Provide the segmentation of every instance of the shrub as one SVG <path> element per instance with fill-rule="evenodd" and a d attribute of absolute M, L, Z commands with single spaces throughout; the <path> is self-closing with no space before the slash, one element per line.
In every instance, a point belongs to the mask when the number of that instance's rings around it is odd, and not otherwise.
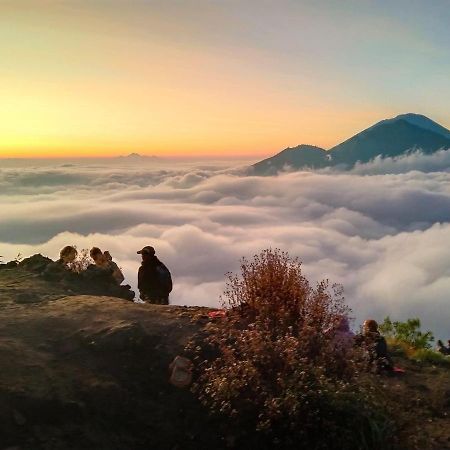
<path fill-rule="evenodd" d="M 21 253 L 19 252 L 16 256 L 13 261 L 18 264 L 19 263 L 23 260 L 23 257 Z"/>
<path fill-rule="evenodd" d="M 273 447 L 276 443 L 279 448 L 304 445 L 310 448 L 390 448 L 386 441 L 391 429 L 391 423 L 367 386 L 358 381 L 359 357 L 352 344 L 339 333 L 338 326 L 349 312 L 342 295 L 342 289 L 336 286 L 330 290 L 326 280 L 313 287 L 302 274 L 300 262 L 277 250 L 265 250 L 251 261 L 243 260 L 240 275 L 229 275 L 223 303 L 228 309 L 227 317 L 209 328 L 209 335 L 198 349 L 199 376 L 194 389 L 203 403 L 216 413 L 226 417 L 241 445 L 262 448 Z"/>
<path fill-rule="evenodd" d="M 413 354 L 412 358 L 416 361 L 427 363 L 435 365 L 450 366 L 450 358 L 436 351 L 429 349 L 419 349 Z"/>
<path fill-rule="evenodd" d="M 69 269 L 74 272 L 78 273 L 82 272 L 87 269 L 87 267 L 91 264 L 93 264 L 93 261 L 89 253 L 89 249 L 83 249 L 77 253 L 77 256 L 75 260 L 69 264 L 68 265 Z"/>
<path fill-rule="evenodd" d="M 7 266 L 11 267 L 15 267 L 16 265 L 22 261 L 23 257 L 21 253 L 18 253 L 16 257 L 8 263 L 4 263 L 4 262 L 1 258 L 3 258 L 4 257 L 0 255 L 0 260 L 0 264 L 7 264 Z"/>
<path fill-rule="evenodd" d="M 393 323 L 388 315 L 379 327 L 380 332 L 386 337 L 398 342 L 404 343 L 416 350 L 421 349 L 427 349 L 431 348 L 431 344 L 434 340 L 433 332 L 429 331 L 424 332 L 420 331 L 421 324 L 419 318 L 415 318 L 409 319 L 405 322 L 395 321 Z"/>
<path fill-rule="evenodd" d="M 394 356 L 405 357 L 409 358 L 414 354 L 415 350 L 408 344 L 404 342 L 400 341 L 397 340 L 391 337 L 386 337 L 386 340 L 388 347 L 390 355 Z"/>

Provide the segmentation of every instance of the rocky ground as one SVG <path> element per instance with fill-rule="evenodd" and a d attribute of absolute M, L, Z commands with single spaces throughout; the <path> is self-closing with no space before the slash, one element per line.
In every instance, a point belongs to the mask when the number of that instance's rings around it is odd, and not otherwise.
<path fill-rule="evenodd" d="M 167 307 L 145 304 L 139 304 L 112 297 L 77 295 L 68 296 L 63 287 L 46 282 L 34 274 L 18 268 L 0 270 L 0 449 L 134 449 L 142 448 L 181 449 L 208 448 L 221 445 L 220 438 L 206 412 L 195 400 L 188 390 L 182 390 L 169 384 L 168 367 L 172 359 L 182 351 L 188 339 L 207 322 L 202 308 Z M 210 426 L 214 433 L 207 432 Z"/>
<path fill-rule="evenodd" d="M 225 449 L 232 441 L 226 433 L 226 425 L 213 420 L 189 391 L 174 387 L 169 382 L 168 365 L 176 355 L 181 354 L 187 341 L 209 321 L 205 309 L 137 304 L 113 297 L 81 295 L 20 267 L 0 269 L 0 450 L 81 449 Z M 396 361 L 408 370 L 403 377 L 382 379 L 383 386 L 403 412 L 400 433 L 404 436 L 405 448 L 436 449 L 450 448 L 450 371 L 446 368 L 419 365 L 406 361 Z"/>

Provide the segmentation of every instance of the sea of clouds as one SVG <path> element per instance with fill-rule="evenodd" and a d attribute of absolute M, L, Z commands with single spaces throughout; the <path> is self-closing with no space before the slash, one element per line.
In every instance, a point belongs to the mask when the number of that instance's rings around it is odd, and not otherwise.
<path fill-rule="evenodd" d="M 268 247 L 283 249 L 302 260 L 305 275 L 314 281 L 325 278 L 343 285 L 347 302 L 352 308 L 356 328 L 367 316 L 379 320 L 387 315 L 400 320 L 417 316 L 440 337 L 448 339 L 450 333 L 450 150 L 429 155 L 415 153 L 396 159 L 378 159 L 368 164 L 358 165 L 351 171 L 292 172 L 270 177 L 255 177 L 242 162 L 221 162 L 127 161 L 0 161 L 0 254 L 3 260 L 13 259 L 18 253 L 28 256 L 38 252 L 57 259 L 60 248 L 69 244 L 82 248 L 96 246 L 109 251 L 123 269 L 128 282 L 135 287 L 139 258 L 136 251 L 146 245 L 154 245 L 159 257 L 172 271 L 175 286 L 170 301 L 176 304 L 218 306 L 225 281 L 225 273 L 238 270 L 241 257 L 249 257 Z"/>

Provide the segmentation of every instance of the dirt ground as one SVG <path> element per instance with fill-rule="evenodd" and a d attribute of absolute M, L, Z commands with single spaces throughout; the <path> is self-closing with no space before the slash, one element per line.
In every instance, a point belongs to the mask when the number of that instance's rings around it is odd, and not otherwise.
<path fill-rule="evenodd" d="M 406 448 L 421 450 L 432 449 L 439 450 L 450 449 L 450 369 L 446 367 L 437 367 L 427 364 L 421 364 L 402 358 L 394 358 L 396 364 L 406 370 L 406 374 L 395 377 L 381 377 L 382 385 L 393 408 L 398 411 L 397 417 L 401 436 Z"/>
<path fill-rule="evenodd" d="M 226 425 L 212 418 L 189 391 L 177 388 L 168 383 L 168 365 L 176 355 L 181 354 L 187 341 L 208 322 L 205 308 L 137 304 L 113 297 L 79 295 L 20 268 L 0 269 L 0 450 L 118 449 L 227 449 Z M 400 377 L 382 379 L 383 388 L 404 413 L 400 422 L 400 433 L 407 449 L 450 449 L 450 371 L 445 368 L 422 366 L 402 359 L 396 363 L 406 369 L 406 374 Z"/>

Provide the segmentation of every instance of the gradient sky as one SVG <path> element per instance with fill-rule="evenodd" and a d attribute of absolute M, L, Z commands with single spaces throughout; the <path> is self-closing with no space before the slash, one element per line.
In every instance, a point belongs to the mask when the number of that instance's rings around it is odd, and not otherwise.
<path fill-rule="evenodd" d="M 406 112 L 422 113 L 450 129 L 450 9 L 448 0 L 304 1 L 146 1 L 86 0 L 82 1 L 0 0 L 0 156 L 111 156 L 133 152 L 171 156 L 226 156 L 271 154 L 285 147 L 308 143 L 328 148 L 379 120 Z"/>

